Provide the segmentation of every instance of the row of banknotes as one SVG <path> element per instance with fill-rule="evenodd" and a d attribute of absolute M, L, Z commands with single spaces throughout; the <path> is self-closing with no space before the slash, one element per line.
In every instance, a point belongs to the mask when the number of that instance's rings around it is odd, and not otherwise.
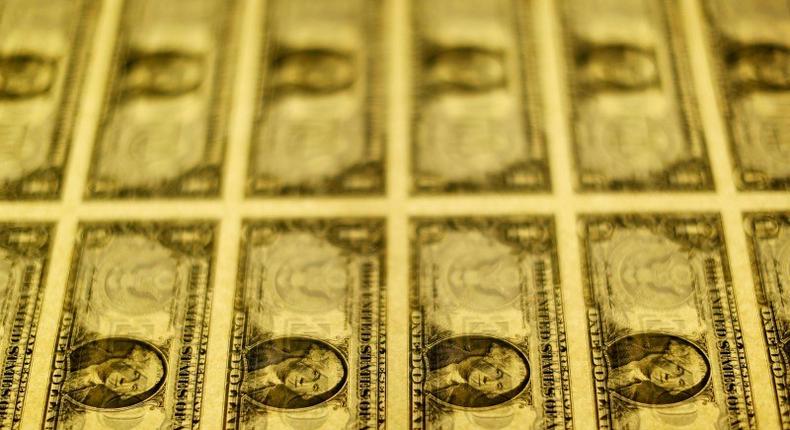
<path fill-rule="evenodd" d="M 408 295 L 408 323 L 388 330 L 408 330 L 408 350 L 388 344 L 386 270 L 386 221 L 374 218 L 336 218 L 247 220 L 243 225 L 225 368 L 209 370 L 224 373 L 224 397 L 203 398 L 208 338 L 212 288 L 234 289 L 232 285 L 214 285 L 217 225 L 211 222 L 85 222 L 78 227 L 46 388 L 27 386 L 54 227 L 44 223 L 0 224 L 0 364 L 0 428 L 25 428 L 25 419 L 42 417 L 43 429 L 114 429 L 197 428 L 203 409 L 222 409 L 226 428 L 265 429 L 384 428 L 389 419 L 392 428 L 433 429 L 572 428 L 574 420 L 595 420 L 599 428 L 756 428 L 755 407 L 741 326 L 762 327 L 773 381 L 776 401 L 782 426 L 790 425 L 787 372 L 790 365 L 790 308 L 786 289 L 790 283 L 790 212 L 746 213 L 744 217 L 760 314 L 738 316 L 720 217 L 710 213 L 580 215 L 584 308 L 568 310 L 586 314 L 587 332 L 566 333 L 554 221 L 551 216 L 423 217 L 409 220 L 410 261 L 408 285 L 393 285 L 398 294 Z M 587 336 L 589 351 L 590 374 L 573 376 L 591 380 L 596 416 L 573 416 L 567 337 Z M 409 417 L 387 417 L 388 358 L 395 354 L 408 356 L 408 382 L 399 396 L 409 398 Z M 23 402 L 30 389 L 44 394 L 41 402 Z"/>
<path fill-rule="evenodd" d="M 382 41 L 388 20 L 381 0 L 268 0 L 260 18 L 255 90 L 243 96 L 255 99 L 245 187 L 247 196 L 382 194 L 385 190 L 385 75 L 388 71 Z M 239 42 L 240 1 L 234 0 L 129 0 L 122 9 L 111 51 L 102 105 L 98 116 L 83 195 L 88 198 L 216 197 L 220 194 Z M 410 182 L 413 193 L 462 192 L 547 191 L 551 188 L 541 104 L 540 61 L 533 43 L 537 38 L 531 0 L 434 0 L 410 2 Z M 559 0 L 554 4 L 561 35 L 557 50 L 562 63 L 574 179 L 578 190 L 711 190 L 715 188 L 694 88 L 679 0 Z M 2 199 L 56 199 L 60 195 L 80 96 L 101 4 L 99 0 L 3 0 L 0 4 L 0 191 Z M 711 77 L 717 84 L 735 182 L 741 190 L 786 190 L 790 189 L 790 14 L 783 0 L 703 0 L 704 34 L 693 34 L 707 40 Z"/>
<path fill-rule="evenodd" d="M 790 3 L 781 0 L 0 0 L 0 429 L 455 429 L 596 428 L 611 429 L 790 428 L 790 91 Z"/>

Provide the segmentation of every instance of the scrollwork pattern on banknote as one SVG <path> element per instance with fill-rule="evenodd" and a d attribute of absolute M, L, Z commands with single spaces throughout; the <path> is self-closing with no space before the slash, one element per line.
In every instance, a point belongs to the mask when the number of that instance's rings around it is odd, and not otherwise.
<path fill-rule="evenodd" d="M 745 354 L 719 216 L 707 214 L 635 214 L 631 215 L 593 215 L 581 217 L 580 224 L 584 258 L 585 296 L 593 372 L 594 396 L 599 427 L 618 429 L 647 427 L 654 428 L 689 426 L 696 428 L 755 428 L 756 420 Z"/>
<path fill-rule="evenodd" d="M 720 100 L 729 136 L 731 157 L 734 163 L 736 180 L 740 189 L 790 190 L 790 77 L 790 6 L 779 0 L 726 2 L 719 0 L 705 0 L 704 4 L 706 21 L 712 45 L 712 58 L 720 89 Z"/>
<path fill-rule="evenodd" d="M 216 196 L 219 192 L 225 146 L 235 45 L 236 0 L 177 0 L 164 2 L 153 0 L 124 2 L 116 50 L 113 56 L 106 98 L 96 136 L 86 192 L 88 197 L 104 198 L 127 197 L 134 198 L 171 196 L 196 197 Z"/>
<path fill-rule="evenodd" d="M 567 348 L 555 249 L 553 219 L 546 217 L 501 217 L 497 218 L 423 218 L 412 220 L 411 242 L 412 254 L 410 304 L 410 373 L 411 429 L 451 428 L 572 428 Z"/>
<path fill-rule="evenodd" d="M 577 186 L 582 190 L 708 190 L 714 187 L 701 124 L 694 99 L 685 44 L 677 1 L 639 0 L 610 0 L 591 2 L 563 0 L 559 8 L 563 26 L 570 110 L 569 115 L 574 161 L 577 172 Z"/>
<path fill-rule="evenodd" d="M 382 45 L 380 35 L 382 31 L 381 0 L 336 0 L 316 2 L 309 0 L 274 0 L 266 2 L 265 10 L 262 60 L 259 69 L 259 88 L 249 164 L 247 191 L 250 195 L 342 195 L 381 194 L 384 189 L 384 90 Z"/>
<path fill-rule="evenodd" d="M 0 368 L 2 372 L 0 379 L 0 429 L 19 429 L 22 417 L 24 400 L 29 389 L 27 385 L 39 318 L 49 257 L 49 250 L 54 228 L 47 224 L 11 223 L 0 223 L 0 352 Z"/>
<path fill-rule="evenodd" d="M 547 191 L 550 185 L 540 109 L 539 81 L 533 44 L 531 1 L 515 0 L 498 0 L 486 2 L 442 0 L 412 2 L 412 24 L 414 28 L 413 86 L 411 131 L 413 191 L 420 193 L 454 192 Z"/>
<path fill-rule="evenodd" d="M 68 428 L 196 428 L 200 422 L 211 294 L 212 267 L 214 256 L 214 224 L 206 222 L 128 222 L 87 224 L 80 226 L 64 302 L 52 367 L 44 425 L 45 429 Z"/>
<path fill-rule="evenodd" d="M 788 388 L 788 369 L 790 365 L 790 309 L 787 304 L 786 288 L 790 283 L 790 212 L 761 212 L 745 214 L 745 226 L 748 237 L 753 275 L 756 293 L 767 349 L 767 353 L 775 390 L 780 420 L 783 427 L 790 427 L 790 395 Z"/>
<path fill-rule="evenodd" d="M 245 224 L 238 287 L 236 294 L 226 393 L 225 423 L 227 429 L 297 428 L 384 428 L 386 421 L 386 313 L 384 223 L 374 219 L 322 219 L 305 220 L 250 221 Z"/>
<path fill-rule="evenodd" d="M 16 200 L 27 199 L 53 199 L 58 197 L 63 181 L 64 169 L 72 137 L 73 122 L 94 26 L 100 3 L 95 1 L 45 0 L 4 0 L 0 6 L 0 33 L 2 37 L 0 44 L 0 199 Z"/>

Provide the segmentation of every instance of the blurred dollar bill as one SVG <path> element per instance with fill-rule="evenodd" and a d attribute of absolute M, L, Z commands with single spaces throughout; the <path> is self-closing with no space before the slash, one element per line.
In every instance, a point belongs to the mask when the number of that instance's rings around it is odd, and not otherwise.
<path fill-rule="evenodd" d="M 561 0 L 559 6 L 563 29 L 570 107 L 568 112 L 577 182 L 579 190 L 708 190 L 713 188 L 712 176 L 691 83 L 685 37 L 676 0 L 602 0 L 593 2 L 570 0 Z"/>
<path fill-rule="evenodd" d="M 106 94 L 106 98 L 94 144 L 86 196 L 99 198 L 184 197 L 215 197 L 219 192 L 226 138 L 232 66 L 236 61 L 233 41 L 236 28 L 233 24 L 237 2 L 233 0 L 135 0 L 124 3 Z"/>

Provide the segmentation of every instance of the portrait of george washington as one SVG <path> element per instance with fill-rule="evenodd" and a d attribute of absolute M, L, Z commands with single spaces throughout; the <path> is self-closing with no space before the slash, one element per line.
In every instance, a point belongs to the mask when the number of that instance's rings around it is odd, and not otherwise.
<path fill-rule="evenodd" d="M 428 369 L 425 385 L 425 390 L 442 401 L 457 406 L 471 408 L 489 407 L 503 403 L 516 397 L 526 388 L 529 378 L 529 366 L 525 355 L 513 345 L 503 340 L 484 336 L 462 336 L 443 340 L 431 347 L 426 354 Z"/>
<path fill-rule="evenodd" d="M 347 370 L 346 362 L 335 348 L 320 340 L 300 337 L 273 339 L 260 343 L 251 349 L 246 355 L 246 370 L 241 387 L 242 392 L 261 405 L 282 409 L 296 409 L 316 406 L 334 397 L 345 385 Z"/>
<path fill-rule="evenodd" d="M 123 338 L 107 338 L 83 344 L 70 353 L 68 371 L 62 387 L 62 392 L 76 402 L 86 406 L 104 409 L 111 409 L 129 407 L 149 399 L 163 386 L 165 381 L 166 367 L 163 355 L 153 346 L 138 340 Z"/>
<path fill-rule="evenodd" d="M 710 365 L 701 350 L 689 341 L 679 337 L 658 333 L 645 333 L 626 337 L 614 342 L 607 350 L 610 367 L 608 378 L 608 388 L 624 398 L 640 403 L 656 405 L 666 405 L 680 402 L 689 399 L 701 391 L 706 386 L 710 376 Z"/>

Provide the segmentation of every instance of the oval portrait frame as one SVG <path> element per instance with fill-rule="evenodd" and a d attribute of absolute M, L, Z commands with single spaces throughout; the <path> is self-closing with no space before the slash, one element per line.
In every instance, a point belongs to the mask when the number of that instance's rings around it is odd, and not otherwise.
<path fill-rule="evenodd" d="M 499 337 L 481 334 L 470 334 L 468 335 L 454 335 L 434 342 L 425 348 L 425 353 L 422 360 L 426 376 L 431 370 L 428 362 L 430 353 L 440 344 L 463 339 L 476 340 L 485 340 L 494 341 L 503 345 L 510 349 L 515 351 L 524 364 L 527 372 L 525 378 L 513 392 L 510 397 L 498 403 L 479 407 L 458 405 L 447 401 L 426 390 L 423 391 L 435 401 L 440 404 L 454 409 L 468 411 L 483 411 L 498 408 L 511 402 L 520 396 L 527 390 L 530 385 L 532 377 L 532 373 L 531 364 L 527 355 L 515 344 L 503 338 Z"/>
<path fill-rule="evenodd" d="M 623 395 L 612 389 L 607 388 L 608 393 L 617 398 L 630 404 L 642 407 L 661 408 L 669 408 L 692 402 L 698 396 L 709 386 L 712 378 L 712 366 L 710 360 L 704 350 L 695 342 L 687 338 L 671 333 L 660 331 L 645 331 L 624 335 L 617 338 L 606 346 L 604 351 L 607 367 L 607 385 L 608 383 L 608 374 L 612 368 L 612 360 L 609 351 L 611 347 L 627 339 L 642 337 L 666 337 L 679 340 L 698 354 L 703 360 L 706 366 L 706 372 L 702 380 L 693 387 L 698 387 L 696 391 L 687 398 L 671 403 L 648 403 L 635 400 Z"/>
<path fill-rule="evenodd" d="M 342 393 L 348 384 L 349 374 L 349 364 L 341 351 L 335 346 L 324 340 L 312 337 L 301 335 L 296 336 L 281 336 L 268 339 L 257 342 L 245 349 L 242 355 L 243 371 L 241 380 L 243 384 L 244 379 L 249 371 L 249 359 L 248 357 L 251 352 L 265 344 L 269 344 L 291 340 L 301 342 L 318 344 L 330 351 L 339 359 L 343 370 L 343 377 L 341 382 L 334 387 L 334 391 L 330 396 L 315 404 L 302 407 L 285 408 L 269 405 L 258 400 L 246 393 L 242 392 L 248 401 L 258 407 L 285 412 L 304 411 L 319 407 L 334 399 L 341 393 Z"/>
<path fill-rule="evenodd" d="M 163 374 L 159 381 L 157 381 L 155 388 L 151 389 L 146 397 L 133 404 L 120 407 L 100 407 L 87 404 L 74 398 L 67 393 L 62 393 L 62 396 L 67 397 L 73 402 L 88 410 L 104 412 L 111 411 L 123 411 L 132 409 L 149 400 L 157 395 L 164 390 L 169 371 L 168 364 L 165 355 L 159 348 L 149 341 L 129 336 L 113 336 L 107 337 L 99 338 L 83 342 L 71 348 L 66 355 L 66 367 L 68 370 L 67 376 L 71 372 L 72 360 L 72 354 L 77 351 L 89 345 L 105 342 L 114 341 L 128 342 L 134 344 L 145 346 L 147 350 L 151 351 L 159 360 L 162 367 Z"/>

